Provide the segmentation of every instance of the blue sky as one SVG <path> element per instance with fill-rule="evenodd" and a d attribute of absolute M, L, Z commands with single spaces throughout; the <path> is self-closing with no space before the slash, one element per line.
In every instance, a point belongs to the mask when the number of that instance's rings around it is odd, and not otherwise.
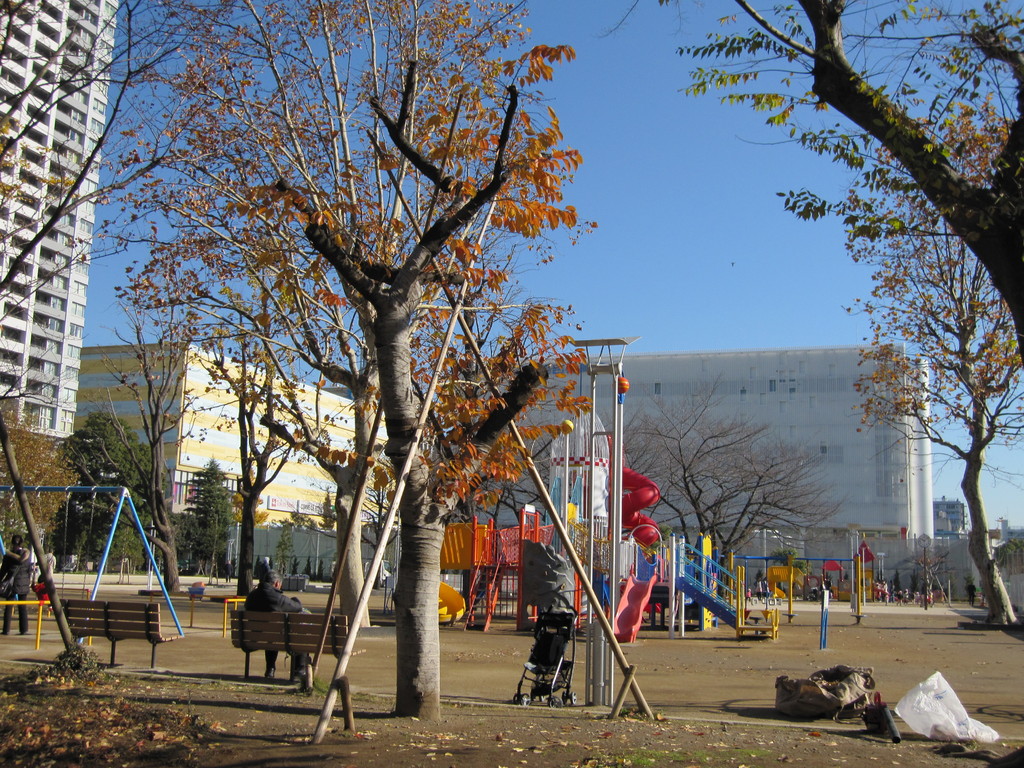
<path fill-rule="evenodd" d="M 765 126 L 763 117 L 745 108 L 720 104 L 718 93 L 696 98 L 683 94 L 691 64 L 676 52 L 680 46 L 701 42 L 733 4 L 682 2 L 678 8 L 661 8 L 652 0 L 642 0 L 621 26 L 617 26 L 631 0 L 547 0 L 535 3 L 530 19 L 536 43 L 573 45 L 578 59 L 557 69 L 555 82 L 545 85 L 569 144 L 581 150 L 585 161 L 567 197 L 584 218 L 597 220 L 599 228 L 549 266 L 524 278 L 531 292 L 573 305 L 583 338 L 641 336 L 629 349 L 644 352 L 857 345 L 869 335 L 866 319 L 844 309 L 871 292 L 870 270 L 848 258 L 842 226 L 835 221 L 804 222 L 784 210 L 779 193 L 807 187 L 824 196 L 841 197 L 850 181 L 846 171 L 787 142 L 785 133 Z M 991 524 L 1006 516 L 1012 525 L 1024 526 L 1021 478 L 988 476 L 984 488 Z M 934 495 L 960 499 L 960 464 L 935 457 Z M 1021 471 L 1019 452 L 992 450 L 989 462 L 1011 472 Z"/>
<path fill-rule="evenodd" d="M 579 337 L 640 336 L 631 349 L 642 352 L 856 345 L 867 336 L 867 320 L 844 310 L 870 291 L 870 273 L 846 256 L 842 228 L 834 221 L 802 222 L 784 210 L 778 193 L 806 187 L 824 195 L 841 196 L 849 179 L 843 171 L 785 141 L 784 133 L 765 127 L 762 117 L 744 108 L 721 105 L 716 94 L 696 98 L 683 95 L 690 64 L 676 53 L 679 46 L 700 41 L 731 4 L 683 2 L 679 8 L 662 8 L 653 0 L 642 0 L 623 25 L 611 32 L 633 0 L 538 0 L 529 21 L 536 44 L 569 44 L 577 50 L 577 60 L 557 68 L 555 81 L 543 87 L 561 121 L 567 143 L 583 151 L 584 163 L 566 197 L 586 219 L 598 221 L 599 228 L 547 266 L 522 276 L 529 293 L 574 306 Z M 103 262 L 93 268 L 86 322 L 86 344 L 117 343 L 111 332 L 113 285 L 123 274 L 123 265 Z M 1005 479 L 985 482 L 990 518 L 1008 517 L 1013 525 L 1024 525 L 1021 490 Z M 935 467 L 935 495 L 961 499 L 958 465 Z M 992 461 L 1010 471 L 1022 465 L 1009 451 L 996 451 Z"/>

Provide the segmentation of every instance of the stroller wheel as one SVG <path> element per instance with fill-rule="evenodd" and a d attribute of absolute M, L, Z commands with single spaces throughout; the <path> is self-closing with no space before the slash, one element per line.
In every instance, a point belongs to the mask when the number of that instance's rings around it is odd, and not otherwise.
<path fill-rule="evenodd" d="M 562 708 L 563 704 L 562 700 L 558 697 L 554 695 L 550 695 L 548 699 L 548 706 L 551 708 Z"/>
<path fill-rule="evenodd" d="M 526 694 L 516 693 L 513 698 L 513 704 L 524 706 L 529 706 L 531 702 L 530 696 Z"/>
<path fill-rule="evenodd" d="M 578 704 L 577 696 L 574 692 L 570 692 L 566 691 L 568 692 L 563 693 L 562 698 L 563 703 L 568 706 L 574 706 Z"/>

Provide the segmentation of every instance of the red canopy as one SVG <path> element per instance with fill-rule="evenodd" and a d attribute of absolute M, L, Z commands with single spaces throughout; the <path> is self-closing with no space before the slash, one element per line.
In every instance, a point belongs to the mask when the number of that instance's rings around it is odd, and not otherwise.
<path fill-rule="evenodd" d="M 823 570 L 828 571 L 841 571 L 842 569 L 841 565 L 837 561 L 833 560 L 827 560 L 823 566 Z"/>

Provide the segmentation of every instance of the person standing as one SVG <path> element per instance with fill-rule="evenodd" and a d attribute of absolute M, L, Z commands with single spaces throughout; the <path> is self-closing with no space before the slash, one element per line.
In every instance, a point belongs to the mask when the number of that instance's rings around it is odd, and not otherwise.
<path fill-rule="evenodd" d="M 277 571 L 269 570 L 265 574 L 258 585 L 247 596 L 244 605 L 246 610 L 268 612 L 306 612 L 299 599 L 285 595 L 282 590 L 282 577 Z M 305 683 L 304 672 L 309 663 L 308 654 L 294 654 L 291 661 L 291 682 Z M 278 650 L 265 650 L 266 667 L 265 677 L 274 679 L 276 672 L 276 663 L 278 656 Z"/>
<path fill-rule="evenodd" d="M 269 558 L 265 556 L 258 560 L 254 568 L 254 575 L 258 583 L 262 582 L 266 577 L 268 573 L 272 570 Z"/>
<path fill-rule="evenodd" d="M 29 550 L 23 546 L 23 538 L 16 534 L 11 539 L 11 546 L 4 555 L 0 569 L 0 580 L 8 573 L 13 572 L 13 593 L 8 599 L 12 600 L 28 600 L 31 587 L 31 566 Z M 28 631 L 28 607 L 24 604 L 18 606 L 19 622 L 19 633 L 24 636 Z M 7 636 L 10 632 L 13 605 L 5 605 L 2 634 Z"/>
<path fill-rule="evenodd" d="M 969 604 L 972 608 L 974 606 L 976 597 L 976 587 L 973 582 L 968 582 L 966 586 L 966 590 Z"/>

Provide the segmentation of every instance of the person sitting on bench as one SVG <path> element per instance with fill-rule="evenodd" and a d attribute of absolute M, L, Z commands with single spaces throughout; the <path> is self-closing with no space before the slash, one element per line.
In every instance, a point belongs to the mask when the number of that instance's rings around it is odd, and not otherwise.
<path fill-rule="evenodd" d="M 285 595 L 282 590 L 282 577 L 277 571 L 271 570 L 264 574 L 258 586 L 252 590 L 246 598 L 244 605 L 246 611 L 269 612 L 306 612 L 299 599 Z M 291 661 L 290 681 L 305 684 L 304 672 L 309 663 L 309 654 L 293 654 Z M 265 678 L 275 678 L 278 650 L 265 650 L 266 665 Z"/>

